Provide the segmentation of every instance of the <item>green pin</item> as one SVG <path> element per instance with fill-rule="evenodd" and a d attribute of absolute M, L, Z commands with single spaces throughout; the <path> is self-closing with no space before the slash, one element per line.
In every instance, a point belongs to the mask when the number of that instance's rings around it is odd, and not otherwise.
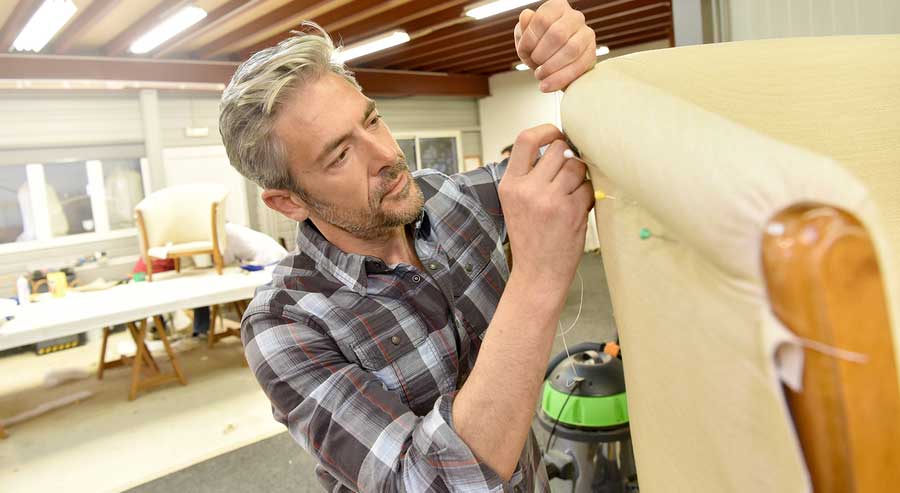
<path fill-rule="evenodd" d="M 653 233 L 648 227 L 642 227 L 639 232 L 639 236 L 641 240 L 647 240 L 653 238 L 659 239 L 664 241 L 675 242 L 675 240 L 664 235 L 658 234 Z"/>

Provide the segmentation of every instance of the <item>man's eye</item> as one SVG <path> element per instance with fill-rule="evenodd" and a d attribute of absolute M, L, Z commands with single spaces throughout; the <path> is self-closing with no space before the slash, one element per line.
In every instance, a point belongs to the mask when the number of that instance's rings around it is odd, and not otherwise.
<path fill-rule="evenodd" d="M 339 166 L 344 163 L 349 153 L 349 148 L 345 148 L 339 155 L 336 160 L 332 163 L 330 167 L 335 167 Z"/>
<path fill-rule="evenodd" d="M 382 118 L 379 114 L 375 114 L 370 124 L 370 125 L 375 126 L 377 126 L 380 122 Z"/>

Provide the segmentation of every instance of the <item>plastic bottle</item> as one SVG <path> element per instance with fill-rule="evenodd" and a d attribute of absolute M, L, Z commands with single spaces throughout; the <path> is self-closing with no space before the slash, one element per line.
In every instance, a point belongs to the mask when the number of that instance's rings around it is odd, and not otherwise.
<path fill-rule="evenodd" d="M 17 289 L 17 296 L 19 301 L 19 305 L 27 305 L 30 301 L 30 293 L 31 295 L 30 283 L 25 276 L 19 276 L 16 283 Z"/>

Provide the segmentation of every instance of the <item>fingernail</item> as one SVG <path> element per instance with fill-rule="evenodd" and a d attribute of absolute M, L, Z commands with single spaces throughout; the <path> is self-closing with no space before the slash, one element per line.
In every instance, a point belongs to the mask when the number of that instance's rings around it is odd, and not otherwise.
<path fill-rule="evenodd" d="M 543 91 L 544 91 L 548 90 L 549 86 L 550 85 L 546 82 L 541 82 L 540 86 L 540 90 Z"/>

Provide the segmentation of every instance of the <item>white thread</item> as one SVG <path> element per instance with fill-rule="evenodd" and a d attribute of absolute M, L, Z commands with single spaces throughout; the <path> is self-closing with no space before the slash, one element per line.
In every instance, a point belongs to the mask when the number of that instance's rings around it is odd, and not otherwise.
<path fill-rule="evenodd" d="M 869 359 L 868 355 L 838 348 L 827 345 L 818 341 L 798 337 L 797 339 L 801 344 L 802 346 L 828 356 L 854 363 L 863 364 L 867 363 Z"/>
<path fill-rule="evenodd" d="M 558 336 L 562 337 L 562 340 L 567 358 L 572 358 L 568 348 L 565 335 L 574 328 L 580 318 L 583 306 L 584 288 L 583 278 L 579 270 L 576 270 L 580 283 L 581 290 L 580 295 L 579 308 L 575 319 L 570 326 L 570 327 L 563 331 L 561 321 L 558 321 L 558 328 L 559 332 Z M 577 367 L 573 363 L 573 372 L 576 378 L 581 378 L 578 374 Z M 571 387 L 575 382 L 574 378 L 567 382 L 567 387 Z"/>

